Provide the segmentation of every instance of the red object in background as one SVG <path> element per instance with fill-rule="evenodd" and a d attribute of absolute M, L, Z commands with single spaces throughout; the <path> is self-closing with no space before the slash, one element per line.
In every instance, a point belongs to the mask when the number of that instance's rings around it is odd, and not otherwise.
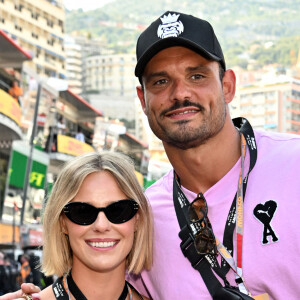
<path fill-rule="evenodd" d="M 46 121 L 46 114 L 42 113 L 38 115 L 37 120 L 37 124 L 41 126 L 44 126 Z"/>

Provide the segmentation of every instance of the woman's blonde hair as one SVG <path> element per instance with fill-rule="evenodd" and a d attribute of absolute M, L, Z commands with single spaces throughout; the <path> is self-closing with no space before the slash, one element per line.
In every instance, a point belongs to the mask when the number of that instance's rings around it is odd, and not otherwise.
<path fill-rule="evenodd" d="M 103 153 L 90 153 L 79 156 L 69 161 L 64 167 L 60 173 L 54 185 L 50 196 L 46 204 L 43 216 L 43 232 L 44 236 L 42 266 L 42 271 L 47 276 L 55 274 L 58 276 L 68 273 L 72 266 L 72 250 L 67 236 L 63 233 L 61 218 L 63 207 L 75 197 L 84 179 L 91 173 L 105 171 L 109 172 L 116 180 L 120 188 L 128 198 L 134 199 L 139 205 L 138 215 L 138 219 L 133 246 L 127 258 L 126 263 L 128 272 L 137 274 L 143 269 L 150 269 L 152 258 L 152 245 L 153 239 L 152 222 L 152 218 L 149 205 L 144 195 L 143 190 L 138 181 L 134 172 L 134 167 L 132 161 L 125 155 L 118 153 L 105 152 Z"/>

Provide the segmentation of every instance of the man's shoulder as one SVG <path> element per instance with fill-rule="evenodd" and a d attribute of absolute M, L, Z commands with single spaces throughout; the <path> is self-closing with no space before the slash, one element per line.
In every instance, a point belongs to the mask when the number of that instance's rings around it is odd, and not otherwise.
<path fill-rule="evenodd" d="M 295 134 L 260 131 L 255 131 L 256 140 L 257 144 L 258 156 L 265 158 L 262 160 L 266 162 L 270 159 L 275 163 L 280 165 L 285 164 L 288 160 L 295 168 L 300 166 L 300 136 Z"/>
<path fill-rule="evenodd" d="M 159 179 L 157 181 L 147 188 L 145 192 L 148 197 L 150 197 L 156 194 L 168 193 L 172 192 L 173 184 L 173 169 L 170 169 L 165 175 Z"/>
<path fill-rule="evenodd" d="M 255 135 L 258 143 L 261 144 L 268 144 L 276 146 L 289 147 L 287 146 L 293 145 L 293 149 L 295 146 L 297 149 L 300 148 L 300 135 L 290 133 L 270 132 L 259 130 L 255 130 Z"/>

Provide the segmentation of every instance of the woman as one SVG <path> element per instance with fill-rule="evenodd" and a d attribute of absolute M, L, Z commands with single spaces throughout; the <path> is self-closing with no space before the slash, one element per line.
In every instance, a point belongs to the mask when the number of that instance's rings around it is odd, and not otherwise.
<path fill-rule="evenodd" d="M 55 183 L 50 197 L 47 202 L 43 218 L 44 236 L 42 270 L 46 276 L 55 274 L 60 277 L 53 285 L 39 292 L 40 299 L 97 299 L 108 300 L 121 299 L 125 300 L 148 299 L 139 294 L 130 284 L 125 281 L 125 270 L 137 274 L 144 268 L 149 269 L 151 264 L 152 248 L 152 224 L 149 206 L 141 188 L 135 176 L 133 166 L 125 155 L 114 153 L 90 153 L 78 157 L 70 161 L 62 170 Z M 32 296 L 24 295 L 24 299 L 32 299 Z"/>

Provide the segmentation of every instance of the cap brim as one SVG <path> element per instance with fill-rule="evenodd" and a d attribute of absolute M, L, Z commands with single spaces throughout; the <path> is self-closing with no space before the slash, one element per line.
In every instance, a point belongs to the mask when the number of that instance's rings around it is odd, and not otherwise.
<path fill-rule="evenodd" d="M 135 70 L 135 76 L 137 77 L 141 77 L 147 64 L 152 58 L 154 56 L 159 52 L 167 48 L 177 46 L 183 46 L 192 50 L 206 58 L 211 59 L 217 61 L 221 61 L 223 60 L 219 57 L 207 51 L 195 43 L 185 38 L 179 37 L 171 37 L 163 39 L 162 39 L 151 45 L 151 47 L 145 51 L 138 61 Z"/>

